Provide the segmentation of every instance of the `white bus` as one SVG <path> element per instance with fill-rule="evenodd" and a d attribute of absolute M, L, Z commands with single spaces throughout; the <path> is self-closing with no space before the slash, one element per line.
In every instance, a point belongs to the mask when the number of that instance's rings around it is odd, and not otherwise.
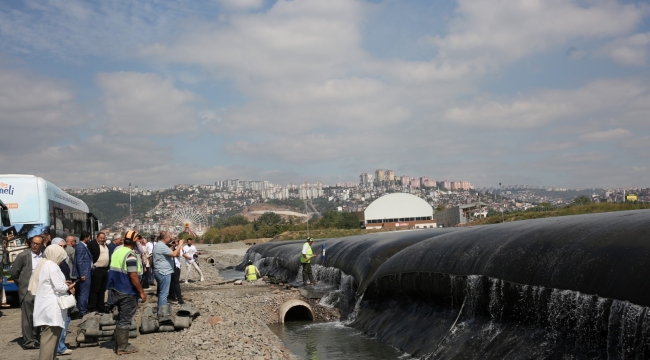
<path fill-rule="evenodd" d="M 6 270 L 19 253 L 26 248 L 26 240 L 36 235 L 49 233 L 52 238 L 57 237 L 65 238 L 68 234 L 79 237 L 82 231 L 88 231 L 93 237 L 98 230 L 99 224 L 97 219 L 89 210 L 88 206 L 81 200 L 66 193 L 53 184 L 39 177 L 31 175 L 10 175 L 0 175 L 0 198 L 9 210 L 11 221 L 11 226 L 2 228 L 2 235 L 6 240 L 7 244 L 3 258 L 3 266 Z"/>

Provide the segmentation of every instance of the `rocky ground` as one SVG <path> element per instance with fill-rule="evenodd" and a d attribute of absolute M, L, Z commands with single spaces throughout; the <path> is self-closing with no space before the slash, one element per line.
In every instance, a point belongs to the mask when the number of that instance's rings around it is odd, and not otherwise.
<path fill-rule="evenodd" d="M 238 264 L 241 260 L 247 246 L 242 243 L 205 246 L 201 245 L 199 249 L 205 251 L 201 258 L 201 265 L 206 281 L 198 283 L 198 275 L 194 273 L 189 284 L 181 284 L 184 300 L 193 304 L 200 312 L 190 328 L 180 331 L 142 335 L 130 340 L 132 344 L 140 348 L 140 352 L 126 357 L 136 359 L 246 359 L 263 360 L 290 359 L 295 358 L 282 344 L 275 334 L 265 325 L 278 322 L 278 310 L 281 304 L 290 299 L 301 299 L 312 304 L 318 320 L 334 320 L 338 318 L 336 310 L 318 305 L 316 300 L 303 299 L 298 290 L 275 284 L 269 284 L 262 280 L 254 284 L 235 285 L 231 282 L 225 283 L 219 274 L 219 269 Z M 0 319 L 0 358 L 9 358 L 18 360 L 38 358 L 38 350 L 22 350 L 17 341 L 21 338 L 20 327 L 20 308 L 2 309 L 3 315 Z M 80 320 L 73 320 L 67 338 L 74 351 L 71 356 L 59 357 L 61 359 L 112 359 L 118 357 L 112 351 L 112 342 L 103 343 L 100 347 L 76 348 L 75 338 Z M 155 303 L 154 291 L 149 291 L 148 303 Z M 209 257 L 216 259 L 214 265 L 210 265 L 204 260 Z M 174 310 L 178 309 L 180 305 L 174 304 Z M 139 323 L 140 309 L 136 315 Z"/>

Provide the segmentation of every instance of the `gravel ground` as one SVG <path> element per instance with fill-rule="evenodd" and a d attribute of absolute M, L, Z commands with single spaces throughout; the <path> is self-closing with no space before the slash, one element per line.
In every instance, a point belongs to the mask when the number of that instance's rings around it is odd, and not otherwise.
<path fill-rule="evenodd" d="M 270 331 L 266 325 L 277 322 L 277 313 L 281 304 L 290 299 L 301 299 L 312 304 L 318 320 L 336 320 L 339 314 L 333 309 L 318 305 L 315 300 L 309 300 L 302 298 L 297 290 L 265 283 L 261 280 L 254 284 L 236 285 L 231 283 L 216 285 L 224 281 L 219 275 L 218 269 L 238 264 L 243 257 L 238 254 L 247 247 L 244 243 L 228 244 L 210 246 L 200 245 L 199 249 L 205 251 L 199 260 L 206 280 L 198 283 L 198 275 L 193 273 L 189 284 L 182 284 L 183 296 L 186 302 L 190 302 L 201 312 L 189 328 L 182 331 L 141 335 L 130 341 L 141 350 L 137 353 L 125 357 L 135 359 L 244 359 L 263 360 L 296 359 L 282 344 L 278 337 Z M 38 359 L 38 350 L 23 350 L 18 344 L 20 337 L 20 308 L 2 309 L 3 315 L 0 319 L 0 358 L 9 358 L 17 360 L 30 359 Z M 106 342 L 97 347 L 82 348 L 74 349 L 76 336 L 80 320 L 72 320 L 67 339 L 74 351 L 72 355 L 58 357 L 62 359 L 91 359 L 98 360 L 119 358 L 112 351 L 113 342 Z M 150 289 L 148 303 L 155 303 L 154 290 Z M 210 265 L 204 260 L 208 257 L 213 257 L 216 261 L 214 266 Z M 142 309 L 142 305 L 136 314 L 138 325 Z M 180 305 L 174 305 L 174 310 L 178 309 Z"/>

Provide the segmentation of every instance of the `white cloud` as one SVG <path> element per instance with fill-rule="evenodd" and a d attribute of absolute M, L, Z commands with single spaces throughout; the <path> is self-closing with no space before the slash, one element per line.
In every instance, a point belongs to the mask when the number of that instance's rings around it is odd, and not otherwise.
<path fill-rule="evenodd" d="M 585 134 L 579 136 L 579 140 L 590 142 L 602 142 L 618 140 L 628 138 L 634 136 L 631 132 L 625 129 L 620 128 L 603 131 L 598 131 Z"/>
<path fill-rule="evenodd" d="M 647 103 L 650 99 L 650 87 L 641 81 L 631 79 L 595 80 L 580 88 L 569 90 L 547 90 L 525 95 L 520 95 L 512 99 L 495 99 L 489 95 L 475 98 L 469 105 L 452 107 L 445 112 L 445 119 L 455 124 L 488 128 L 493 127 L 520 129 L 538 128 L 554 122 L 565 121 L 574 123 L 583 121 L 587 118 L 605 123 L 613 122 L 638 125 L 647 124 L 646 120 L 650 112 L 650 107 Z"/>
<path fill-rule="evenodd" d="M 635 149 L 650 148 L 650 135 L 646 135 L 644 136 L 640 136 L 633 139 L 631 139 L 627 140 L 622 143 L 623 147 L 633 149 Z"/>
<path fill-rule="evenodd" d="M 156 38 L 167 36 L 172 33 L 174 28 L 182 24 L 182 18 L 196 16 L 207 9 L 208 4 L 190 1 L 172 2 L 111 1 L 94 3 L 80 0 L 36 0 L 24 2 L 20 7 L 3 6 L 0 10 L 0 45 L 4 51 L 20 54 L 29 54 L 48 53 L 59 59 L 75 63 L 84 61 L 83 56 L 92 56 L 112 59 L 123 58 L 131 44 L 151 41 Z"/>
<path fill-rule="evenodd" d="M 641 33 L 617 39 L 602 47 L 600 53 L 610 57 L 617 62 L 624 65 L 635 66 L 640 66 L 647 65 L 650 52 L 650 32 L 645 33 Z"/>
<path fill-rule="evenodd" d="M 430 41 L 436 45 L 444 58 L 450 58 L 478 56 L 485 64 L 494 65 L 504 61 L 509 62 L 563 44 L 572 39 L 603 38 L 625 35 L 633 30 L 643 19 L 649 9 L 647 5 L 622 4 L 612 1 L 590 1 L 586 3 L 573 0 L 530 0 L 526 1 L 498 0 L 475 1 L 471 0 L 458 0 L 458 7 L 455 12 L 457 16 L 451 21 L 450 33 L 444 37 L 438 36 L 431 37 Z"/>
<path fill-rule="evenodd" d="M 106 128 L 112 134 L 149 134 L 172 135 L 195 130 L 198 114 L 191 104 L 200 98 L 195 94 L 175 88 L 173 79 L 165 79 L 156 74 L 148 73 L 118 72 L 116 73 L 102 73 L 97 76 L 97 84 L 103 92 L 102 99 L 105 108 Z"/>
<path fill-rule="evenodd" d="M 224 6 L 229 9 L 244 10 L 255 9 L 259 8 L 264 4 L 264 0 L 216 0 Z"/>
<path fill-rule="evenodd" d="M 0 120 L 3 136 L 0 142 L 0 153 L 16 153 L 24 151 L 25 147 L 39 149 L 52 141 L 65 141 L 74 137 L 74 132 L 87 121 L 87 116 L 78 105 L 75 100 L 75 95 L 64 82 L 50 78 L 37 75 L 19 68 L 0 67 Z"/>
<path fill-rule="evenodd" d="M 568 141 L 537 141 L 531 143 L 525 144 L 522 148 L 523 150 L 533 152 L 552 152 L 566 150 L 580 145 L 576 142 Z"/>
<path fill-rule="evenodd" d="M 360 2 L 336 0 L 325 1 L 279 0 L 267 11 L 259 13 L 247 13 L 235 14 L 221 22 L 200 23 L 171 43 L 158 43 L 140 46 L 138 53 L 142 57 L 154 60 L 201 65 L 216 72 L 221 76 L 235 78 L 242 87 L 255 87 L 269 81 L 268 86 L 272 86 L 274 82 L 295 79 L 326 79 L 330 76 L 346 74 L 346 66 L 361 59 L 364 55 L 358 46 L 361 40 L 360 23 L 363 7 Z"/>

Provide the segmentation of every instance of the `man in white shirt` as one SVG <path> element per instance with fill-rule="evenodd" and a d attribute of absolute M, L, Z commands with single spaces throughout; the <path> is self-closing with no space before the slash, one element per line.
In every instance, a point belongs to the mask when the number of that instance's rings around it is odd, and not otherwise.
<path fill-rule="evenodd" d="M 183 253 L 182 255 L 185 259 L 186 268 L 185 279 L 184 283 L 188 283 L 189 277 L 193 267 L 199 273 L 201 282 L 205 280 L 202 272 L 195 260 L 194 257 L 197 253 L 197 249 L 193 244 L 193 240 L 189 237 L 187 244 L 183 248 Z"/>
<path fill-rule="evenodd" d="M 156 239 L 156 235 L 151 234 L 149 240 L 146 244 L 146 248 L 148 255 L 148 261 L 150 266 L 146 272 L 146 276 L 148 276 L 148 284 L 153 285 L 155 280 L 154 279 L 154 270 L 153 253 L 153 249 L 155 244 L 154 241 Z"/>

